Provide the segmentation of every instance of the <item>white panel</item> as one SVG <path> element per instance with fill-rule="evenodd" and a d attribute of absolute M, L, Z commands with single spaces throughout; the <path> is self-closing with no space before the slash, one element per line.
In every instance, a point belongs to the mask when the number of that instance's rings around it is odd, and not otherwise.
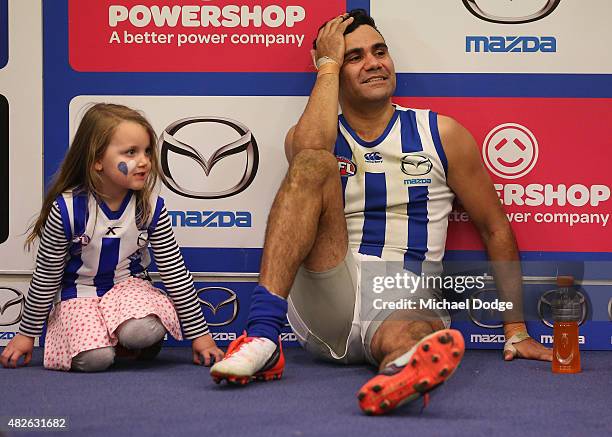
<path fill-rule="evenodd" d="M 77 96 L 70 102 L 70 138 L 74 136 L 78 122 L 86 108 L 93 102 L 107 102 L 123 104 L 143 111 L 159 135 L 171 124 L 183 118 L 203 116 L 224 117 L 234 120 L 248 127 L 255 138 L 259 149 L 259 167 L 252 184 L 236 195 L 219 199 L 197 199 L 181 196 L 164 187 L 162 193 L 169 211 L 198 211 L 190 216 L 199 215 L 201 223 L 210 220 L 207 226 L 178 226 L 174 228 L 180 247 L 262 247 L 267 217 L 270 207 L 287 167 L 284 151 L 284 138 L 288 128 L 296 123 L 306 104 L 307 97 L 278 97 L 264 96 L 242 97 L 180 96 Z M 169 158 L 172 174 L 180 187 L 199 192 L 217 192 L 233 186 L 239 181 L 246 164 L 246 152 L 221 159 L 215 164 L 207 176 L 194 160 L 174 154 Z M 190 145 L 206 160 L 222 146 L 238 139 L 240 135 L 231 128 L 217 123 L 194 123 L 179 130 L 173 137 Z M 221 221 L 227 223 L 245 216 L 238 212 L 251 214 L 252 220 L 251 227 L 230 226 L 224 227 L 214 226 Z M 212 218 L 211 211 L 226 211 L 225 217 Z M 177 217 L 177 225 L 182 222 Z"/>
<path fill-rule="evenodd" d="M 42 49 L 41 0 L 10 0 L 8 4 L 9 20 L 8 30 L 9 40 L 9 53 L 8 64 L 0 70 L 0 93 L 7 98 L 9 105 L 9 151 L 10 155 L 9 234 L 8 240 L 0 245 L 0 272 L 33 270 L 33 254 L 24 251 L 23 246 L 27 225 L 40 209 L 43 190 L 42 171 Z"/>
<path fill-rule="evenodd" d="M 371 0 L 371 13 L 390 47 L 395 63 L 397 72 L 408 73 L 612 73 L 612 58 L 609 54 L 609 46 L 612 41 L 612 27 L 608 24 L 612 14 L 612 2 L 608 0 L 561 0 L 557 8 L 549 15 L 539 20 L 521 24 L 498 24 L 480 19 L 471 13 L 461 0 Z M 466 51 L 466 40 L 467 36 L 506 37 L 504 46 L 509 48 L 512 43 L 507 37 L 536 37 L 540 41 L 536 44 L 533 39 L 525 44 L 534 49 L 541 47 L 545 37 L 553 37 L 556 41 L 556 52 L 484 52 Z M 472 0 L 484 11 L 509 20 L 536 12 L 547 4 L 547 0 Z M 521 42 L 514 48 L 521 48 L 525 43 Z"/>

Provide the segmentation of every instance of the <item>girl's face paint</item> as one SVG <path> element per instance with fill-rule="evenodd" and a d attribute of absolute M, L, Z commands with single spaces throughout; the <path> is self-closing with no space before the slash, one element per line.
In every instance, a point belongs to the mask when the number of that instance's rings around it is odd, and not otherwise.
<path fill-rule="evenodd" d="M 127 162 L 127 163 L 123 161 L 119 162 L 118 167 L 117 165 L 118 170 L 126 176 L 133 170 L 136 166 L 137 165 L 135 160 L 131 160 Z"/>
<path fill-rule="evenodd" d="M 117 165 L 118 170 L 126 176 L 127 176 L 129 171 L 128 169 L 128 165 L 123 161 L 121 161 L 120 163 L 119 161 L 118 167 Z"/>

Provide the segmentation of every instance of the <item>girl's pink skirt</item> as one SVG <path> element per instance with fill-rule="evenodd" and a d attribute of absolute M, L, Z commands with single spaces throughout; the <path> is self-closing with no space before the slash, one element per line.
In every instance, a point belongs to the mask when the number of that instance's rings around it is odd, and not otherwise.
<path fill-rule="evenodd" d="M 63 301 L 55 305 L 49 316 L 44 351 L 44 368 L 58 370 L 70 370 L 72 361 L 75 356 L 84 351 L 116 345 L 119 341 L 115 333 L 120 324 L 129 319 L 145 317 L 149 315 L 157 316 L 171 335 L 178 340 L 183 340 L 177 314 L 170 299 L 148 281 L 133 277 L 116 285 L 100 298 L 76 298 Z"/>

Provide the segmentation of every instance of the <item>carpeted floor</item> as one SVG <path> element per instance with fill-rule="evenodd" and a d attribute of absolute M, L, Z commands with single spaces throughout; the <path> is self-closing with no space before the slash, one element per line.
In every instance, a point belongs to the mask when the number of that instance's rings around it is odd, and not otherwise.
<path fill-rule="evenodd" d="M 42 351 L 37 349 L 31 366 L 18 369 L 0 369 L 0 416 L 4 424 L 11 417 L 69 417 L 69 431 L 57 435 L 100 436 L 246 436 L 404 436 L 435 435 L 488 436 L 492 435 L 547 436 L 595 436 L 612 434 L 611 410 L 612 398 L 612 354 L 608 352 L 582 352 L 583 372 L 577 375 L 552 375 L 549 363 L 523 361 L 504 363 L 498 351 L 468 351 L 461 366 L 453 377 L 432 394 L 430 405 L 421 412 L 420 400 L 386 417 L 368 417 L 361 414 L 354 396 L 358 389 L 373 373 L 372 369 L 361 366 L 338 366 L 314 361 L 302 349 L 286 349 L 287 367 L 282 381 L 250 384 L 244 388 L 213 384 L 206 369 L 190 364 L 190 348 L 165 348 L 155 363 L 120 363 L 106 373 L 84 374 L 47 371 L 42 368 Z M 25 435 L 20 433 L 3 429 L 5 435 Z M 28 434 L 50 436 L 56 433 L 33 432 Z"/>

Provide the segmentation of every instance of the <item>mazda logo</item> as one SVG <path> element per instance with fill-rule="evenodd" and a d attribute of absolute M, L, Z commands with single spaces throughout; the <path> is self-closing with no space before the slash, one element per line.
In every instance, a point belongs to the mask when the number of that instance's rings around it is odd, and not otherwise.
<path fill-rule="evenodd" d="M 481 0 L 462 0 L 468 11 L 478 18 L 485 21 L 501 24 L 519 24 L 533 22 L 544 18 L 552 13 L 558 6 L 561 0 L 547 0 L 544 5 L 534 12 L 532 13 L 528 13 L 520 12 L 520 8 L 521 4 L 526 3 L 526 0 L 518 1 L 512 4 L 513 10 L 518 10 L 517 14 L 506 16 L 501 16 L 485 10 L 486 8 L 481 7 L 482 3 L 486 3 Z M 533 4 L 533 0 L 528 0 L 530 4 Z"/>
<path fill-rule="evenodd" d="M 5 287 L 0 287 L 0 326 L 7 326 L 16 324 L 21 321 L 25 299 L 24 294 L 16 289 Z"/>
<path fill-rule="evenodd" d="M 475 313 L 473 301 L 477 299 L 485 301 L 487 299 L 480 296 L 486 294 L 492 295 L 493 297 L 497 294 L 495 289 L 483 289 L 475 292 L 469 297 L 471 301 L 467 311 L 470 320 L 475 324 L 480 327 L 488 329 L 495 329 L 503 327 L 503 323 L 487 323 L 487 320 L 501 319 L 497 310 L 486 309 L 479 310 L 479 317 Z"/>
<path fill-rule="evenodd" d="M 608 305 L 608 312 L 609 318 L 612 322 L 612 298 L 610 298 Z"/>
<path fill-rule="evenodd" d="M 550 297 L 558 291 L 553 289 L 546 292 L 541 296 L 538 302 L 537 307 L 537 311 L 540 319 L 545 325 L 549 327 L 553 327 L 553 323 L 547 320 L 544 314 L 545 308 L 550 308 L 551 304 Z M 588 306 L 587 301 L 583 293 L 577 290 L 576 295 L 578 296 L 581 307 L 581 314 L 579 322 L 579 325 L 582 325 L 585 321 L 587 317 L 588 310 Z"/>
<path fill-rule="evenodd" d="M 427 174 L 432 171 L 433 166 L 432 162 L 428 157 L 416 154 L 410 154 L 404 155 L 401 159 L 401 169 L 403 173 L 409 176 L 422 176 Z"/>
<path fill-rule="evenodd" d="M 185 197 L 197 199 L 216 199 L 229 197 L 244 191 L 254 180 L 259 161 L 259 153 L 256 141 L 249 129 L 242 123 L 228 118 L 218 117 L 203 117 L 184 118 L 169 125 L 159 138 L 161 168 L 167 180 L 167 187 L 175 193 Z M 189 158 L 200 166 L 206 177 L 210 174 L 214 166 L 222 159 L 242 152 L 246 153 L 247 160 L 244 169 L 240 170 L 241 174 L 240 180 L 232 187 L 217 192 L 197 192 L 180 186 L 176 181 L 170 169 L 169 160 L 171 154 L 177 154 Z M 174 136 L 179 130 L 188 125 L 197 123 L 214 123 L 221 124 L 231 127 L 240 135 L 238 139 L 220 147 L 206 160 L 193 146 L 177 140 Z"/>
<path fill-rule="evenodd" d="M 212 322 L 207 320 L 208 325 L 215 327 L 229 325 L 237 318 L 239 307 L 239 302 L 236 293 L 230 289 L 223 287 L 214 286 L 197 289 L 197 294 L 199 302 L 210 309 L 214 315 L 229 307 L 228 316 L 223 317 L 224 320 Z"/>

